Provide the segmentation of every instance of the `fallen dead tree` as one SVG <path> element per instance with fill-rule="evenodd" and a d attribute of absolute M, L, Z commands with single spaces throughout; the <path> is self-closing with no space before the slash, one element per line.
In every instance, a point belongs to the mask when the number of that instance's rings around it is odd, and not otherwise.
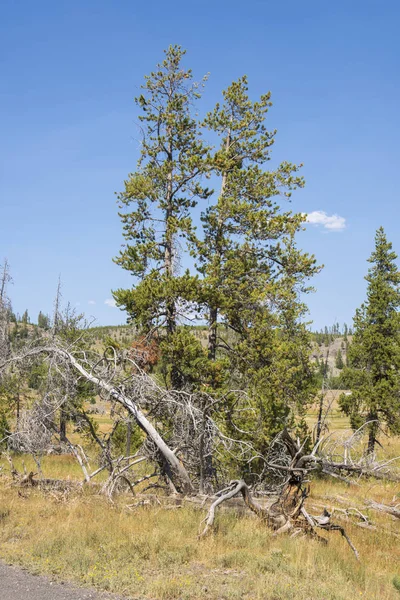
<path fill-rule="evenodd" d="M 108 348 L 102 355 L 66 346 L 55 338 L 51 340 L 46 339 L 3 362 L 0 366 L 0 372 L 15 362 L 27 364 L 44 359 L 48 364 L 49 374 L 53 371 L 62 376 L 65 390 L 73 390 L 79 380 L 87 381 L 104 400 L 110 401 L 124 409 L 146 436 L 141 452 L 150 462 L 157 466 L 157 472 L 166 480 L 171 492 L 192 495 L 203 491 L 213 492 L 218 481 L 216 464 L 222 465 L 225 455 L 233 456 L 239 462 L 251 461 L 255 456 L 251 443 L 229 438 L 220 430 L 212 416 L 212 412 L 224 398 L 214 398 L 205 392 L 181 390 L 167 390 L 157 385 L 154 379 L 141 369 L 128 353 L 117 354 L 113 348 Z M 55 432 L 53 414 L 60 409 L 67 395 L 58 382 L 56 390 L 48 390 L 33 412 L 44 417 L 40 420 L 36 419 L 35 426 L 18 432 L 18 438 L 24 440 L 24 447 L 28 448 L 24 435 L 28 432 L 28 440 L 32 439 L 31 429 L 51 437 Z M 67 443 L 81 466 L 86 483 L 92 478 L 79 448 L 70 443 L 64 433 L 64 443 Z M 108 450 L 91 427 L 91 435 L 105 452 L 107 468 L 116 475 L 115 466 Z M 156 424 L 168 423 L 168 444 Z M 80 408 L 80 418 L 90 423 L 88 415 Z M 221 471 L 219 479 L 224 480 L 226 475 Z M 245 396 L 240 390 L 238 397 Z"/>
<path fill-rule="evenodd" d="M 115 386 L 109 382 L 110 377 L 100 377 L 94 373 L 94 364 L 88 364 L 86 353 L 82 353 L 80 362 L 69 350 L 54 344 L 29 349 L 28 351 L 18 356 L 13 357 L 0 365 L 0 369 L 11 362 L 25 361 L 40 355 L 46 355 L 59 367 L 65 362 L 88 381 L 101 390 L 106 392 L 111 399 L 121 404 L 133 417 L 135 421 L 157 448 L 163 458 L 166 472 L 170 479 L 178 490 L 189 494 L 193 489 L 189 476 L 183 464 L 169 447 L 153 425 L 132 398 L 125 393 L 123 385 Z M 153 381 L 138 369 L 142 378 L 143 377 L 150 388 L 156 387 Z M 105 356 L 96 366 L 108 370 L 109 363 Z M 102 361 L 106 365 L 101 365 Z M 115 356 L 115 365 L 117 361 Z"/>
<path fill-rule="evenodd" d="M 319 536 L 316 530 L 337 531 L 345 538 L 358 560 L 359 554 L 344 529 L 339 525 L 331 522 L 331 514 L 325 509 L 322 514 L 317 516 L 309 514 L 304 505 L 310 491 L 306 477 L 311 469 L 308 465 L 313 462 L 313 455 L 306 455 L 302 450 L 302 446 L 291 437 L 285 429 L 281 437 L 292 460 L 289 466 L 273 464 L 274 469 L 281 469 L 288 474 L 287 480 L 277 500 L 268 507 L 263 507 L 253 498 L 249 488 L 244 480 L 232 481 L 228 487 L 220 491 L 217 498 L 211 505 L 206 516 L 204 528 L 199 535 L 199 539 L 205 537 L 213 527 L 216 509 L 224 502 L 240 494 L 246 506 L 271 528 L 277 535 L 290 532 L 292 536 L 304 533 L 326 543 L 326 539 Z"/>
<path fill-rule="evenodd" d="M 385 513 L 394 517 L 398 519 L 400 519 L 400 504 L 394 505 L 393 506 L 384 504 L 383 503 L 379 503 L 372 500 L 370 500 L 365 503 L 367 507 L 377 511 Z"/>
<path fill-rule="evenodd" d="M 378 459 L 375 453 L 369 453 L 366 447 L 365 432 L 371 422 L 367 421 L 355 431 L 349 430 L 329 433 L 319 440 L 316 454 L 316 458 L 319 462 L 321 472 L 334 477 L 343 478 L 348 481 L 363 477 L 396 482 L 400 482 L 400 457 L 388 459 Z"/>

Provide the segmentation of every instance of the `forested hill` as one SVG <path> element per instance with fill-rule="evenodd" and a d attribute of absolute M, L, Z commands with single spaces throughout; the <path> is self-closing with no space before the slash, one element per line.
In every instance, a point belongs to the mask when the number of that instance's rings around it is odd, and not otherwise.
<path fill-rule="evenodd" d="M 345 328 L 344 332 L 339 332 L 338 328 L 331 328 L 324 331 L 311 333 L 311 360 L 315 362 L 320 372 L 331 377 L 338 377 L 342 369 L 346 364 L 348 347 L 353 335 Z M 99 347 L 114 343 L 122 347 L 129 347 L 138 337 L 135 327 L 127 324 L 116 326 L 112 325 L 92 327 L 88 329 L 88 334 L 92 339 L 93 345 Z M 18 322 L 12 324 L 11 335 L 24 338 L 34 336 L 39 326 L 31 323 Z M 188 326 L 205 347 L 207 343 L 207 326 Z M 225 336 L 233 335 L 227 331 Z"/>
<path fill-rule="evenodd" d="M 351 343 L 352 335 L 346 332 L 342 333 L 334 333 L 330 330 L 327 334 L 315 332 L 311 333 L 311 361 L 315 362 L 320 372 L 328 377 L 338 377 L 346 363 L 349 344 Z M 134 327 L 130 325 L 123 325 L 119 326 L 110 326 L 94 327 L 89 330 L 96 345 L 104 345 L 111 340 L 124 347 L 129 346 L 138 337 Z M 197 336 L 205 347 L 207 343 L 207 326 L 190 327 L 190 330 Z"/>

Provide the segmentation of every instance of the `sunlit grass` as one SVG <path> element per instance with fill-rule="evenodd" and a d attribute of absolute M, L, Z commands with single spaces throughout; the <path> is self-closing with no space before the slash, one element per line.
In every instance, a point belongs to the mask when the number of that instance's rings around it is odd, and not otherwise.
<path fill-rule="evenodd" d="M 69 454 L 64 454 L 60 455 L 55 455 L 43 456 L 40 461 L 43 475 L 48 478 L 71 480 L 82 480 L 83 476 L 81 468 L 74 457 Z M 20 473 L 24 473 L 24 467 L 29 474 L 30 470 L 37 474 L 38 469 L 33 457 L 27 454 L 18 454 L 12 456 L 13 464 Z M 4 470 L 8 470 L 8 463 L 5 457 L 0 457 L 0 465 Z"/>
<path fill-rule="evenodd" d="M 5 480 L 0 488 L 0 557 L 21 564 L 35 571 L 53 574 L 112 591 L 161 600 L 188 598 L 265 599 L 332 600 L 360 598 L 388 600 L 398 598 L 398 593 L 392 582 L 400 573 L 400 547 L 397 539 L 377 531 L 367 531 L 347 523 L 346 527 L 361 555 L 361 562 L 357 563 L 349 548 L 339 534 L 331 533 L 327 547 L 309 539 L 274 538 L 269 530 L 255 518 L 225 513 L 218 514 L 216 533 L 208 538 L 199 542 L 196 535 L 203 511 L 187 508 L 168 510 L 158 507 L 146 508 L 140 507 L 129 513 L 123 506 L 132 499 L 122 496 L 114 507 L 90 490 L 84 490 L 65 501 L 55 495 L 45 495 L 35 490 L 23 490 L 23 498 Z M 346 485 L 318 482 L 310 502 L 318 501 L 326 497 L 354 493 Z M 398 488 L 389 483 L 376 497 L 388 499 Z M 365 490 L 356 492 L 354 502 L 361 502 Z M 389 521 L 380 515 L 374 515 L 375 521 Z M 399 532 L 399 523 L 389 524 Z"/>

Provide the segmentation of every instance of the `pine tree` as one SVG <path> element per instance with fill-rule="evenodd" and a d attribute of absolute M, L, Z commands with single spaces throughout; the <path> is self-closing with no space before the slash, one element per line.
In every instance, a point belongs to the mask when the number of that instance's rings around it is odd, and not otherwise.
<path fill-rule="evenodd" d="M 202 297 L 208 309 L 208 357 L 215 362 L 218 353 L 229 357 L 229 372 L 239 374 L 243 385 L 247 385 L 258 404 L 258 417 L 263 418 L 258 430 L 266 438 L 284 426 L 291 424 L 294 405 L 300 406 L 309 400 L 312 379 L 309 358 L 310 336 L 301 320 L 305 307 L 298 299 L 298 290 L 307 290 L 305 283 L 318 269 L 314 258 L 298 250 L 295 244 L 295 235 L 301 228 L 305 216 L 280 209 L 278 198 L 289 199 L 293 190 L 304 185 L 304 181 L 298 174 L 299 167 L 286 162 L 282 163 L 274 170 L 266 170 L 276 132 L 267 130 L 264 122 L 271 103 L 269 92 L 254 103 L 248 98 L 247 77 L 243 77 L 223 91 L 223 101 L 205 119 L 206 126 L 220 137 L 221 143 L 212 160 L 212 169 L 220 180 L 220 190 L 216 202 L 202 216 L 205 238 L 197 243 L 198 266 L 202 277 Z"/>
<path fill-rule="evenodd" d="M 215 175 L 220 178 L 220 190 L 217 202 L 202 215 L 204 238 L 197 246 L 197 253 L 199 260 L 199 269 L 204 278 L 204 289 L 209 310 L 208 319 L 209 326 L 208 355 L 214 361 L 216 356 L 218 319 L 231 300 L 230 295 L 235 288 L 235 298 L 242 292 L 242 286 L 239 277 L 243 278 L 243 250 L 247 259 L 247 267 L 254 261 L 254 256 L 250 258 L 250 252 L 255 250 L 247 242 L 255 238 L 254 233 L 262 221 L 273 214 L 268 198 L 274 195 L 278 174 L 265 175 L 257 165 L 268 160 L 269 148 L 273 142 L 274 132 L 268 132 L 264 124 L 265 116 L 271 103 L 269 93 L 262 96 L 259 102 L 251 102 L 247 94 L 247 80 L 244 76 L 223 92 L 223 105 L 217 104 L 213 112 L 209 113 L 205 120 L 205 126 L 220 137 L 220 146 L 213 156 L 212 167 Z M 285 169 L 287 177 L 294 168 L 289 167 Z M 297 185 L 301 185 L 302 181 L 298 178 Z M 234 280 L 238 282 L 237 286 L 232 285 Z M 260 220 L 256 220 L 257 212 Z"/>
<path fill-rule="evenodd" d="M 225 326 L 237 318 L 237 313 L 250 298 L 265 293 L 265 284 L 277 279 L 288 271 L 288 246 L 293 251 L 293 235 L 299 230 L 304 219 L 302 215 L 282 211 L 277 201 L 278 196 L 290 198 L 293 189 L 304 186 L 304 181 L 297 173 L 299 167 L 287 162 L 282 163 L 272 172 L 263 168 L 270 159 L 270 149 L 274 142 L 276 132 L 266 130 L 265 121 L 268 110 L 271 105 L 269 92 L 254 102 L 249 99 L 247 81 L 245 76 L 230 85 L 223 93 L 223 103 L 218 105 L 205 119 L 205 126 L 219 136 L 221 143 L 212 160 L 212 170 L 220 179 L 220 191 L 216 202 L 202 216 L 204 239 L 197 243 L 198 266 L 203 278 L 203 290 L 209 309 L 208 319 L 209 325 L 208 350 L 210 359 L 215 359 L 216 353 L 218 324 L 222 318 Z M 294 278 L 302 276 L 306 270 L 312 268 L 313 260 L 298 252 L 299 266 L 290 273 Z"/>
<path fill-rule="evenodd" d="M 344 365 L 342 353 L 340 348 L 337 352 L 335 361 L 335 365 L 337 369 L 342 370 L 344 367 Z"/>
<path fill-rule="evenodd" d="M 304 322 L 305 308 L 299 295 L 308 291 L 308 279 L 319 270 L 314 257 L 300 251 L 295 244 L 296 234 L 302 229 L 305 216 L 280 207 L 281 199 L 289 200 L 293 190 L 304 185 L 298 166 L 284 161 L 273 170 L 266 169 L 276 132 L 267 130 L 264 119 L 271 104 L 269 93 L 254 102 L 249 99 L 246 76 L 233 83 L 223 94 L 223 100 L 201 123 L 193 116 L 192 105 L 198 97 L 198 88 L 190 84 L 192 74 L 180 66 L 184 53 L 179 47 L 171 47 L 158 70 L 147 78 L 144 94 L 137 101 L 143 111 L 144 139 L 138 169 L 125 183 L 125 190 L 119 197 L 124 233 L 127 243 L 115 261 L 134 275 L 134 289 L 113 292 L 118 306 L 123 307 L 141 334 L 147 334 L 162 326 L 160 367 L 166 375 L 166 383 L 174 387 L 210 388 L 226 400 L 217 408 L 228 429 L 232 413 L 249 415 L 248 407 L 242 411 L 230 404 L 229 389 L 241 387 L 250 391 L 256 421 L 251 423 L 252 429 L 260 432 L 260 444 L 282 427 L 293 423 L 294 410 L 303 406 L 313 395 L 313 370 L 310 364 L 310 335 Z M 188 309 L 208 320 L 208 346 L 206 351 L 189 328 L 179 327 L 179 314 Z M 197 233 L 192 221 L 193 210 L 198 202 L 211 197 L 212 193 L 203 187 L 206 176 L 219 183 L 219 190 L 211 206 L 202 213 L 203 232 Z M 176 269 L 178 244 L 183 252 L 191 251 L 198 274 L 187 271 L 182 275 Z M 213 153 L 199 137 L 207 129 L 212 140 L 219 139 L 219 145 Z"/>
<path fill-rule="evenodd" d="M 392 249 L 392 244 L 388 241 L 382 227 L 377 230 L 375 238 L 375 248 L 369 260 L 371 265 L 365 278 L 368 283 L 367 292 L 367 299 L 356 312 L 354 320 L 354 336 L 349 349 L 349 366 L 345 371 L 345 381 L 353 393 L 349 396 L 341 396 L 341 407 L 350 418 L 353 428 L 358 428 L 364 423 L 368 423 L 368 453 L 373 453 L 379 429 L 384 424 L 392 434 L 400 433 L 400 273 L 396 265 L 397 256 Z"/>
<path fill-rule="evenodd" d="M 125 189 L 118 197 L 125 238 L 128 242 L 115 261 L 135 277 L 135 286 L 131 289 L 113 292 L 117 305 L 126 309 L 131 320 L 143 334 L 162 326 L 166 328 L 168 344 L 173 344 L 178 332 L 179 314 L 185 313 L 197 287 L 197 277 L 190 275 L 189 270 L 179 276 L 179 253 L 193 234 L 192 211 L 200 199 L 206 199 L 211 193 L 200 185 L 208 149 L 202 141 L 197 120 L 193 116 L 193 105 L 200 96 L 200 86 L 192 81 L 192 72 L 181 65 L 185 52 L 178 46 L 170 46 L 166 52 L 165 59 L 156 71 L 147 76 L 144 91 L 135 101 L 143 112 L 139 118 L 143 124 L 143 135 L 141 155 L 136 172 L 131 174 L 125 184 Z M 180 388 L 183 383 L 173 364 L 168 366 L 171 386 Z"/>
<path fill-rule="evenodd" d="M 50 325 L 50 321 L 48 316 L 44 314 L 40 311 L 38 317 L 38 327 L 39 327 L 46 330 L 49 329 Z"/>

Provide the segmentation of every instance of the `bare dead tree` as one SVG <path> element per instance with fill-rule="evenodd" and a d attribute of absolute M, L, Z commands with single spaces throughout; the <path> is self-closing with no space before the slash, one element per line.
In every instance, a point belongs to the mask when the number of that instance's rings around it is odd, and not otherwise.
<path fill-rule="evenodd" d="M 58 281 L 55 299 L 54 300 L 53 321 L 51 330 L 53 339 L 57 333 L 59 328 L 60 318 L 61 318 L 60 311 L 62 295 L 61 290 L 62 285 L 61 282 L 61 276 L 59 276 Z"/>
<path fill-rule="evenodd" d="M 0 360 L 7 358 L 10 352 L 10 343 L 9 334 L 10 324 L 11 304 L 7 294 L 7 286 L 12 281 L 9 264 L 7 259 L 5 259 L 0 271 Z"/>
<path fill-rule="evenodd" d="M 334 476 L 355 477 L 373 477 L 377 479 L 383 479 L 395 481 L 400 481 L 400 457 L 378 459 L 375 453 L 374 454 L 368 453 L 366 437 L 366 431 L 370 422 L 365 422 L 357 431 L 347 430 L 329 433 L 321 440 L 319 445 L 315 454 L 315 459 L 323 473 Z"/>
<path fill-rule="evenodd" d="M 136 382 L 136 391 L 145 394 L 148 400 L 152 395 L 154 400 L 158 400 L 158 388 L 151 378 L 141 371 L 140 376 L 132 376 L 114 384 L 118 369 L 118 359 L 116 355 L 111 361 L 106 355 L 90 360 L 86 352 L 80 351 L 80 361 L 74 356 L 73 352 L 63 347 L 55 340 L 50 344 L 37 346 L 29 349 L 19 355 L 0 364 L 0 369 L 5 367 L 12 362 L 33 359 L 38 356 L 47 356 L 52 362 L 54 368 L 59 371 L 70 372 L 69 366 L 79 375 L 91 383 L 109 398 L 119 403 L 131 414 L 138 425 L 153 442 L 163 458 L 167 474 L 174 483 L 176 488 L 184 493 L 193 491 L 192 484 L 186 469 L 141 409 L 134 399 L 134 394 L 128 396 L 126 388 L 132 379 Z M 140 371 L 137 365 L 135 370 Z"/>
<path fill-rule="evenodd" d="M 47 451 L 53 434 L 51 424 L 51 420 L 54 416 L 54 399 L 49 395 L 47 395 L 39 401 L 34 403 L 33 407 L 29 410 L 23 411 L 20 419 L 19 428 L 14 435 L 10 437 L 9 448 L 31 454 L 35 461 L 39 472 L 41 473 L 41 458 Z"/>

